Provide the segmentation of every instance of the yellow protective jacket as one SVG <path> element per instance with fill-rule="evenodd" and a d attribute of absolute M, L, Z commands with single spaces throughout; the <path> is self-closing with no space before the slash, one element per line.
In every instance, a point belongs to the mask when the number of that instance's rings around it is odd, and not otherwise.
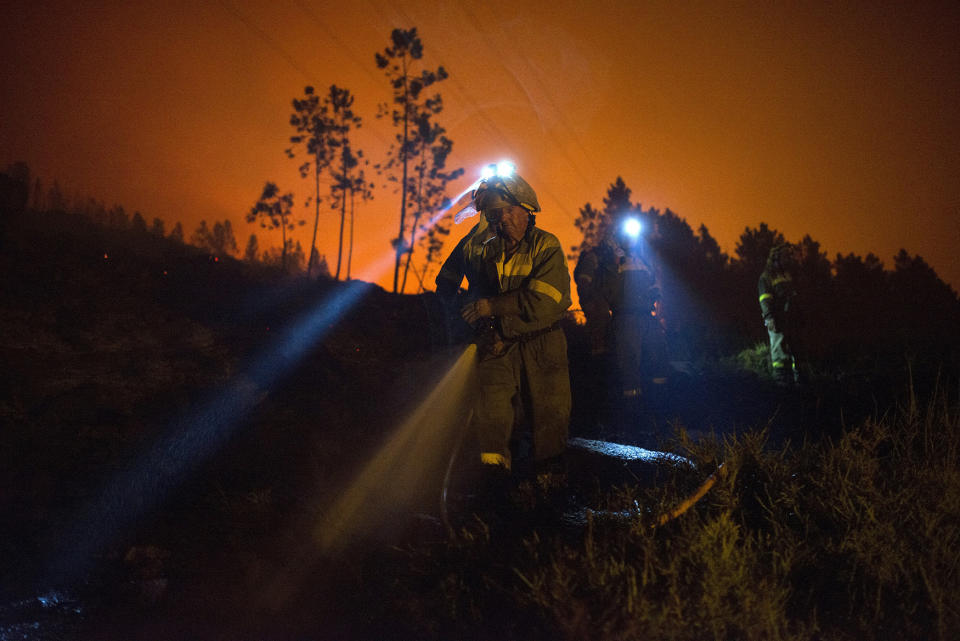
<path fill-rule="evenodd" d="M 557 237 L 531 224 L 515 253 L 508 260 L 504 259 L 504 244 L 501 238 L 496 238 L 481 247 L 477 293 L 479 297 L 490 298 L 494 314 L 498 318 L 502 335 L 506 340 L 515 339 L 538 330 L 546 329 L 561 319 L 565 311 L 571 305 L 570 288 L 570 275 L 564 251 Z"/>

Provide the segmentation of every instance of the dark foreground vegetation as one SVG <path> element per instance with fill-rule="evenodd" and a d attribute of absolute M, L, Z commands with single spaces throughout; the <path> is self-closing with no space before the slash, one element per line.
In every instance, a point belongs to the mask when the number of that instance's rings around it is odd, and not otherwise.
<path fill-rule="evenodd" d="M 429 468 L 422 495 L 346 538 L 333 553 L 319 551 L 315 532 L 357 473 L 440 378 L 459 349 L 447 345 L 431 295 L 398 296 L 366 284 L 284 277 L 276 267 L 244 263 L 136 230 L 110 228 L 64 212 L 26 212 L 4 218 L 0 279 L 0 639 L 952 639 L 960 627 L 960 412 L 955 342 L 941 332 L 910 341 L 898 330 L 899 354 L 886 343 L 875 346 L 886 357 L 853 373 L 828 360 L 809 363 L 810 382 L 802 391 L 782 391 L 768 380 L 762 348 L 688 358 L 650 418 L 663 448 L 686 458 L 632 467 L 608 461 L 579 467 L 561 489 L 520 483 L 500 519 L 460 519 L 451 535 L 438 516 L 437 496 L 448 453 L 413 449 L 403 466 Z M 566 324 L 576 398 L 574 436 L 641 443 L 628 428 L 595 424 L 583 327 Z M 661 520 L 713 474 L 717 482 L 700 501 L 674 520 Z"/>

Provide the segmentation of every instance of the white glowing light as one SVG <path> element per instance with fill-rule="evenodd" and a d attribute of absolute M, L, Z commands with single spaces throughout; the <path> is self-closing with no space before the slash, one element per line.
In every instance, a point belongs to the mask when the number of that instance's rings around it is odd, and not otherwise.
<path fill-rule="evenodd" d="M 623 231 L 628 235 L 634 238 L 638 237 L 641 231 L 641 225 L 640 221 L 635 218 L 627 218 L 623 224 Z"/>
<path fill-rule="evenodd" d="M 510 161 L 504 160 L 494 164 L 492 163 L 484 166 L 480 173 L 481 180 L 488 180 L 496 176 L 502 178 L 509 178 L 515 173 L 515 165 Z"/>

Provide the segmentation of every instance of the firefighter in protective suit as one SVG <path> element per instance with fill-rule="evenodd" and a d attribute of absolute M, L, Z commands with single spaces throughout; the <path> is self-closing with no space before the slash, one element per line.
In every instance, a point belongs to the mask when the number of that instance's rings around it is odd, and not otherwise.
<path fill-rule="evenodd" d="M 479 183 L 473 197 L 473 207 L 482 214 L 495 235 L 482 241 L 466 242 L 465 272 L 476 270 L 469 289 L 473 300 L 462 307 L 461 317 L 477 330 L 479 395 L 474 420 L 483 468 L 507 473 L 512 467 L 511 439 L 518 404 L 531 426 L 534 464 L 537 472 L 561 472 L 568 434 L 571 400 L 566 338 L 559 322 L 570 303 L 570 277 L 563 249 L 556 236 L 536 227 L 534 213 L 541 210 L 534 191 L 520 175 L 494 175 Z"/>
<path fill-rule="evenodd" d="M 614 366 L 618 376 L 617 385 L 622 404 L 631 405 L 642 396 L 644 385 L 663 385 L 666 381 L 666 347 L 665 336 L 658 314 L 660 299 L 659 281 L 655 270 L 644 255 L 639 221 L 628 216 L 614 224 L 608 237 L 598 246 L 582 252 L 575 271 L 578 294 L 586 310 L 589 305 L 592 313 L 587 315 L 588 326 L 597 315 L 603 324 L 609 323 L 614 355 Z"/>
<path fill-rule="evenodd" d="M 799 374 L 793 348 L 796 311 L 794 305 L 796 294 L 796 283 L 795 278 L 796 264 L 793 245 L 787 244 L 780 244 L 773 247 L 769 252 L 765 268 L 760 277 L 758 284 L 759 302 L 763 320 L 769 336 L 771 365 L 775 380 L 780 384 L 799 384 Z"/>

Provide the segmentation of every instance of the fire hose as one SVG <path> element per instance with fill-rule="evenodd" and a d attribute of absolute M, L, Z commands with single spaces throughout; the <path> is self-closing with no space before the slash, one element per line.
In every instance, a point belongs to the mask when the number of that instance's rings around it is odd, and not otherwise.
<path fill-rule="evenodd" d="M 654 527 L 663 525 L 680 516 L 688 510 L 706 495 L 709 490 L 714 486 L 719 478 L 725 474 L 724 463 L 720 463 L 716 471 L 709 476 L 698 488 L 675 508 L 669 512 L 663 513 L 658 517 Z"/>
<path fill-rule="evenodd" d="M 721 462 L 713 473 L 692 493 L 673 509 L 658 516 L 652 527 L 661 526 L 681 516 L 702 499 L 726 473 L 725 464 Z M 455 537 L 455 530 L 451 524 L 448 505 L 449 488 L 454 468 L 462 446 L 464 429 L 458 437 L 447 465 L 441 490 L 441 497 L 440 504 L 442 521 L 450 537 Z M 468 425 L 473 415 L 472 409 L 467 418 L 466 424 Z"/>

